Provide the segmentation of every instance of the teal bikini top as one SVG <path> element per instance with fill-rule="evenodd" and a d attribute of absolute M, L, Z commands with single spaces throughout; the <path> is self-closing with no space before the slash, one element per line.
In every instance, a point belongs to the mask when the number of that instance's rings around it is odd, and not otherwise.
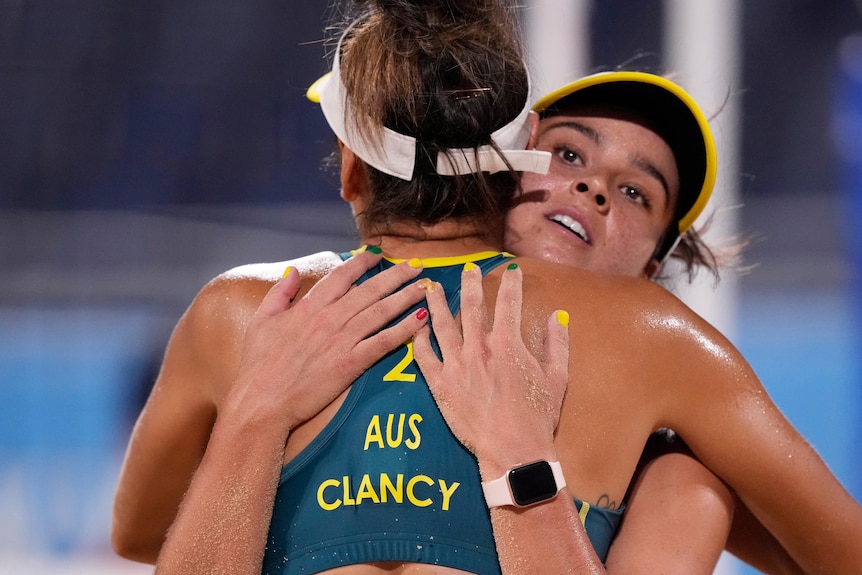
<path fill-rule="evenodd" d="M 343 565 L 384 561 L 411 562 L 441 565 L 480 575 L 501 575 L 488 510 L 484 500 L 476 459 L 453 437 L 413 359 L 411 344 L 405 344 L 379 361 L 355 382 L 338 412 L 318 436 L 283 469 L 273 511 L 262 572 L 266 574 L 313 574 Z M 442 284 L 453 314 L 459 310 L 461 273 L 465 262 L 472 261 L 486 273 L 510 259 L 512 255 L 490 252 L 461 257 L 425 259 L 422 275 Z M 599 555 L 603 561 L 622 513 L 578 504 L 582 520 Z M 364 275 L 360 282 L 398 263 L 385 259 Z M 413 313 L 422 303 L 407 312 Z"/>

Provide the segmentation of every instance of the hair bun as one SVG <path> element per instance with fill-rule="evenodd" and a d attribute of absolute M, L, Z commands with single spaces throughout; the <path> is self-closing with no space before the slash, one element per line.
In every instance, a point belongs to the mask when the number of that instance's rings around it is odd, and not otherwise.
<path fill-rule="evenodd" d="M 490 8 L 491 0 L 367 0 L 366 4 L 376 7 L 383 14 L 398 28 L 408 31 L 415 36 L 419 36 L 450 27 L 475 21 L 486 16 Z"/>

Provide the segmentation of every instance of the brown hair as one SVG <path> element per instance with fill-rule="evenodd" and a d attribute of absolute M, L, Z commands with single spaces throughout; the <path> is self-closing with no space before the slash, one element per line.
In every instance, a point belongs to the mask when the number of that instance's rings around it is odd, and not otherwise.
<path fill-rule="evenodd" d="M 720 245 L 709 245 L 703 237 L 713 222 L 712 215 L 698 228 L 692 227 L 684 233 L 667 258 L 675 261 L 679 266 L 675 272 L 670 272 L 667 265 L 660 269 L 651 279 L 662 285 L 669 286 L 677 273 L 684 275 L 689 284 L 701 269 L 706 270 L 712 277 L 715 286 L 719 283 L 721 270 L 730 270 L 738 274 L 745 274 L 750 268 L 743 262 L 743 254 L 752 241 L 752 237 L 737 236 L 723 239 Z M 676 228 L 672 225 L 668 232 L 673 238 L 677 238 Z M 664 244 L 664 239 L 659 242 L 656 255 Z"/>
<path fill-rule="evenodd" d="M 682 266 L 682 272 L 686 275 L 688 282 L 692 282 L 699 269 L 703 268 L 707 270 L 716 282 L 721 278 L 719 273 L 722 263 L 712 247 L 707 244 L 703 238 L 704 228 L 697 229 L 691 228 L 683 233 L 678 242 L 673 248 L 668 257 L 679 262 Z M 666 236 L 676 239 L 679 235 L 676 229 L 677 221 L 673 220 Z M 665 243 L 665 237 L 658 243 L 657 255 L 666 250 Z M 670 279 L 659 270 L 656 276 L 651 279 L 659 281 Z"/>
<path fill-rule="evenodd" d="M 342 77 L 357 125 L 370 143 L 382 126 L 417 139 L 417 158 L 412 180 L 405 181 L 367 166 L 370 200 L 360 219 L 365 233 L 382 231 L 393 222 L 412 222 L 418 225 L 432 225 L 450 217 L 472 221 L 502 219 L 517 188 L 517 175 L 511 172 L 448 177 L 436 174 L 435 165 L 438 151 L 453 148 L 473 149 L 489 143 L 491 134 L 515 118 L 528 100 L 528 77 L 523 61 L 521 42 L 511 8 L 499 0 L 354 0 L 353 6 L 361 11 L 358 18 L 349 13 L 350 27 L 342 42 L 341 63 Z"/>

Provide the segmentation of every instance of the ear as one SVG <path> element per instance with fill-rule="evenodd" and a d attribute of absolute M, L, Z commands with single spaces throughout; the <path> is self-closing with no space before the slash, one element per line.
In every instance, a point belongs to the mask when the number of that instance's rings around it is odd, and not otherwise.
<path fill-rule="evenodd" d="M 353 202 L 363 193 L 365 183 L 363 166 L 364 165 L 351 149 L 346 146 L 339 139 L 338 144 L 341 156 L 340 170 L 341 188 L 341 197 L 348 202 Z"/>
<path fill-rule="evenodd" d="M 538 141 L 538 135 L 540 120 L 539 116 L 536 112 L 531 110 L 528 115 L 530 126 L 530 137 L 526 149 L 531 150 L 536 148 Z"/>

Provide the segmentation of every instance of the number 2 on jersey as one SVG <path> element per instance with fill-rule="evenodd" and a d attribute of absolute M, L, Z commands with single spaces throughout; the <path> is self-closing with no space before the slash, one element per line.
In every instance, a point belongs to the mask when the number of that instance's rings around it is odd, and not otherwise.
<path fill-rule="evenodd" d="M 416 373 L 405 373 L 405 369 L 413 362 L 413 353 L 412 342 L 406 343 L 406 352 L 404 357 L 383 377 L 383 381 L 390 381 L 413 382 L 416 380 Z"/>

